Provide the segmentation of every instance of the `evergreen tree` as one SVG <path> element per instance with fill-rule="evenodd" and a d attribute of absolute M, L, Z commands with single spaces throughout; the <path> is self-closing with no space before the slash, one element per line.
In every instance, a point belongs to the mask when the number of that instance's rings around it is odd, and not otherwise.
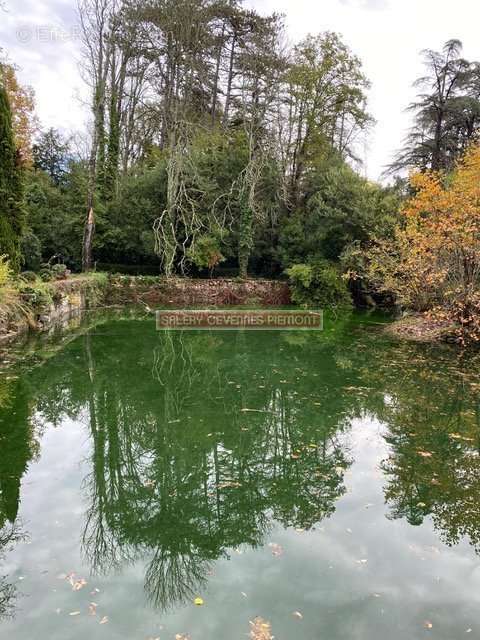
<path fill-rule="evenodd" d="M 23 224 L 22 195 L 22 186 L 17 152 L 15 146 L 12 127 L 12 116 L 7 94 L 0 77 L 0 254 L 7 255 L 13 268 L 18 268 L 20 263 L 20 254 L 19 245 Z"/>

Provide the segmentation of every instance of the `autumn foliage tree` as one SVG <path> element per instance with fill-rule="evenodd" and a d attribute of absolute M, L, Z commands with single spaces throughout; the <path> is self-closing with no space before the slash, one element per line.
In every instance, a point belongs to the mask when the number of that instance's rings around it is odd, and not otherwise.
<path fill-rule="evenodd" d="M 403 226 L 397 230 L 394 241 L 383 240 L 376 243 L 370 250 L 369 277 L 377 287 L 395 294 L 400 304 L 421 311 L 427 311 L 434 320 L 447 324 L 451 324 L 461 343 L 480 340 L 480 146 L 474 146 L 469 149 L 452 174 L 446 176 L 442 173 L 430 172 L 416 174 L 411 177 L 411 185 L 416 193 L 406 204 L 403 210 Z"/>
<path fill-rule="evenodd" d="M 18 154 L 18 161 L 20 165 L 27 167 L 32 166 L 32 139 L 37 127 L 37 121 L 35 115 L 35 108 L 34 93 L 32 88 L 27 86 L 22 86 L 18 81 L 15 66 L 4 63 L 0 63 L 0 71 L 8 98 L 12 115 L 12 124 L 15 144 Z"/>

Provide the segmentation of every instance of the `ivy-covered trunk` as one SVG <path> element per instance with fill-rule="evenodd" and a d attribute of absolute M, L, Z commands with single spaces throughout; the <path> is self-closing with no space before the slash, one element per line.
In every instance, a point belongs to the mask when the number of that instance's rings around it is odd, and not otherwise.
<path fill-rule="evenodd" d="M 247 202 L 243 202 L 240 211 L 239 235 L 238 246 L 239 276 L 242 278 L 248 278 L 248 264 L 253 246 L 253 218 L 254 218 L 252 209 Z"/>

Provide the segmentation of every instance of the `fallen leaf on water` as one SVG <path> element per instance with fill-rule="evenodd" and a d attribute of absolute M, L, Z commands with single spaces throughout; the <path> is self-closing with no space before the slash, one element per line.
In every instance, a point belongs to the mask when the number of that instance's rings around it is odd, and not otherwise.
<path fill-rule="evenodd" d="M 295 611 L 291 614 L 295 617 L 299 619 L 303 619 L 303 615 L 299 611 Z"/>
<path fill-rule="evenodd" d="M 108 616 L 104 616 L 100 621 L 99 624 L 103 625 L 104 624 L 108 623 L 109 620 Z"/>
<path fill-rule="evenodd" d="M 204 604 L 204 600 L 200 597 L 196 597 L 194 600 L 194 604 L 198 606 L 200 606 Z"/>
<path fill-rule="evenodd" d="M 269 543 L 269 545 L 267 545 L 271 548 L 272 554 L 272 555 L 277 556 L 281 556 L 283 553 L 283 549 L 280 544 L 274 543 Z"/>
<path fill-rule="evenodd" d="M 250 621 L 250 632 L 249 636 L 251 640 L 273 640 L 273 636 L 271 632 L 271 627 L 270 623 L 264 620 L 260 617 L 256 617 L 253 621 Z"/>
<path fill-rule="evenodd" d="M 75 616 L 80 615 L 81 612 L 79 611 L 72 611 L 74 612 L 70 612 L 69 615 L 71 616 Z"/>
<path fill-rule="evenodd" d="M 82 579 L 75 581 L 72 584 L 72 588 L 74 591 L 78 591 L 81 589 L 87 584 L 86 580 Z"/>

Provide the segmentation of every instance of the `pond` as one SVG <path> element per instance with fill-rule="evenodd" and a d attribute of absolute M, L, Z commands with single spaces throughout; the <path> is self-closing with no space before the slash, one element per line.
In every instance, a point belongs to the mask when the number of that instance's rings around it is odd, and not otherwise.
<path fill-rule="evenodd" d="M 450 348 L 401 343 L 383 335 L 374 317 L 357 315 L 327 319 L 325 332 L 206 331 L 158 332 L 152 317 L 107 314 L 91 319 L 72 336 L 44 344 L 20 349 L 16 356 L 26 356 L 3 372 L 0 385 L 0 637 L 12 640 L 127 639 L 132 640 L 237 640 L 275 636 L 279 640 L 399 640 L 432 637 L 448 640 L 480 637 L 480 363 Z M 249 621 L 263 619 L 257 636 Z"/>

